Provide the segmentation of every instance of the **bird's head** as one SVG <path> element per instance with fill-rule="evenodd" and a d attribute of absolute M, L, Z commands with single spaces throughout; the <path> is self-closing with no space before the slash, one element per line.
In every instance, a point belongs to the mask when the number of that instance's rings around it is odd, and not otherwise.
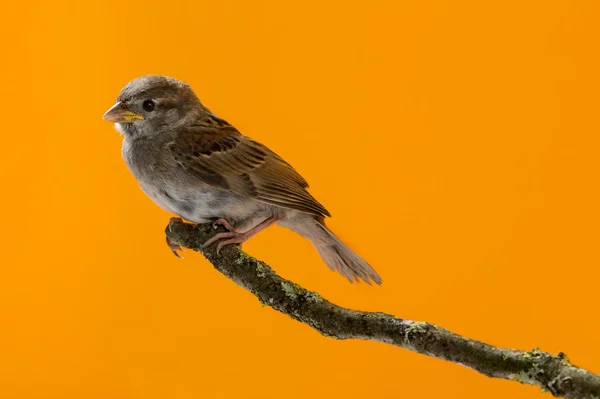
<path fill-rule="evenodd" d="M 116 128 L 124 135 L 139 136 L 149 136 L 158 134 L 170 129 L 174 129 L 179 125 L 187 122 L 206 111 L 191 88 L 186 84 L 173 78 L 157 75 L 148 75 L 132 80 L 122 89 L 117 99 L 117 103 L 104 114 L 103 119 L 115 123 Z"/>

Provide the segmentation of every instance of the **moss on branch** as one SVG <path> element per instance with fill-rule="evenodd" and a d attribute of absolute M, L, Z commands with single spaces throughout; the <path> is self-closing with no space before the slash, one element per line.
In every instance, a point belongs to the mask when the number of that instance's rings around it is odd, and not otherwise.
<path fill-rule="evenodd" d="M 218 231 L 223 231 L 221 227 L 215 229 L 210 224 L 198 226 L 173 220 L 165 230 L 170 242 L 201 252 L 217 270 L 256 296 L 262 304 L 266 305 L 312 327 L 324 335 L 338 339 L 360 339 L 378 341 L 408 349 L 423 354 L 463 365 L 490 377 L 508 379 L 531 385 L 535 385 L 557 397 L 572 399 L 600 399 L 600 376 L 572 365 L 564 354 L 553 355 L 537 349 L 526 351 L 500 348 L 478 341 L 469 339 L 432 324 L 402 319 L 382 312 L 367 312 L 343 308 L 328 301 L 319 295 L 277 275 L 271 267 L 245 253 L 239 248 L 231 245 L 223 248 L 217 257 L 214 245 L 201 251 L 202 244 Z"/>

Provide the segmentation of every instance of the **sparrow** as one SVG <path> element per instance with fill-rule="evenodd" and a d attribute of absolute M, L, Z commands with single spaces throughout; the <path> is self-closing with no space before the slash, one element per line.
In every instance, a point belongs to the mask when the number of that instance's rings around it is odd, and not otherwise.
<path fill-rule="evenodd" d="M 121 90 L 116 103 L 104 114 L 103 119 L 114 123 L 117 130 L 123 135 L 122 155 L 129 169 L 146 195 L 162 208 L 188 221 L 199 224 L 212 222 L 225 227 L 227 231 L 216 234 L 205 243 L 205 248 L 217 242 L 217 254 L 224 245 L 241 244 L 262 230 L 276 223 L 300 234 L 311 242 L 329 268 L 338 272 L 352 282 L 359 281 L 382 283 L 382 279 L 375 270 L 337 237 L 325 224 L 325 218 L 331 215 L 307 190 L 309 184 L 296 170 L 281 157 L 259 142 L 241 134 L 235 127 L 213 113 L 203 105 L 189 85 L 173 78 L 159 75 L 147 75 L 132 80 Z"/>

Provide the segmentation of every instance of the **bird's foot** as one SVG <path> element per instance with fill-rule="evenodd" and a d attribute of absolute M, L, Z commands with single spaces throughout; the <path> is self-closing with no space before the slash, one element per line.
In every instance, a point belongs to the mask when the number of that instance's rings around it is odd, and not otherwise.
<path fill-rule="evenodd" d="M 221 218 L 212 223 L 214 227 L 221 225 L 227 229 L 228 231 L 215 234 L 214 236 L 209 239 L 203 244 L 202 248 L 206 248 L 218 241 L 221 240 L 217 245 L 216 252 L 218 256 L 222 247 L 226 245 L 233 244 L 240 244 L 246 241 L 249 237 L 248 233 L 243 233 L 236 231 L 232 225 L 225 219 Z"/>
<path fill-rule="evenodd" d="M 169 231 L 172 231 L 172 226 L 177 223 L 183 223 L 183 219 L 179 217 L 171 217 L 168 225 Z"/>
<path fill-rule="evenodd" d="M 219 219 L 214 222 L 213 225 L 221 225 L 230 231 L 217 233 L 203 244 L 202 248 L 205 248 L 211 245 L 217 241 L 222 240 L 217 244 L 216 253 L 219 254 L 222 247 L 231 244 L 241 244 L 265 228 L 276 222 L 277 218 L 267 218 L 259 224 L 246 232 L 239 232 L 234 229 L 226 219 Z"/>
<path fill-rule="evenodd" d="M 235 231 L 234 227 L 225 219 L 223 218 L 219 218 L 213 222 L 213 227 L 215 227 L 215 228 L 219 225 L 220 225 L 224 226 L 227 230 L 231 231 Z"/>
<path fill-rule="evenodd" d="M 166 236 L 166 242 L 168 246 L 176 257 L 181 258 L 183 258 L 179 255 L 178 251 L 182 249 L 181 248 L 178 244 L 173 243 L 169 238 L 170 237 Z M 173 217 L 170 220 L 168 225 L 169 231 L 172 231 L 172 225 L 176 223 L 182 223 L 183 221 L 181 218 Z"/>

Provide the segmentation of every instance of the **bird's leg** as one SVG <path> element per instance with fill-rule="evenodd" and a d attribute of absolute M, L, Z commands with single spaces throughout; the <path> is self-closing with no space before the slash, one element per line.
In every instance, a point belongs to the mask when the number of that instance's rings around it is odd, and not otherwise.
<path fill-rule="evenodd" d="M 170 240 L 168 236 L 166 236 L 166 242 L 168 246 L 176 257 L 181 258 L 181 257 L 178 252 L 181 248 L 180 246 L 174 243 Z M 184 221 L 180 218 L 174 217 L 172 217 L 169 222 L 168 228 L 169 227 L 170 232 L 171 230 L 171 226 L 175 223 L 180 223 Z"/>
<path fill-rule="evenodd" d="M 213 222 L 213 227 L 220 225 L 224 226 L 227 230 L 231 231 L 235 231 L 234 227 L 230 225 L 228 221 L 227 220 L 223 218 L 219 218 Z"/>
<path fill-rule="evenodd" d="M 205 242 L 201 247 L 205 248 L 211 245 L 215 242 L 221 239 L 226 238 L 231 238 L 236 235 L 243 234 L 235 230 L 235 228 L 225 219 L 221 218 L 212 223 L 215 228 L 218 225 L 222 225 L 229 231 L 216 234 Z"/>
<path fill-rule="evenodd" d="M 243 233 L 236 231 L 225 219 L 220 219 L 214 222 L 214 224 L 219 224 L 231 231 L 219 233 L 212 237 L 203 244 L 203 248 L 207 247 L 219 240 L 224 239 L 217 244 L 216 251 L 218 255 L 223 246 L 231 244 L 240 244 L 246 241 L 253 236 L 274 223 L 279 219 L 273 217 L 269 217 L 251 229 Z"/>

